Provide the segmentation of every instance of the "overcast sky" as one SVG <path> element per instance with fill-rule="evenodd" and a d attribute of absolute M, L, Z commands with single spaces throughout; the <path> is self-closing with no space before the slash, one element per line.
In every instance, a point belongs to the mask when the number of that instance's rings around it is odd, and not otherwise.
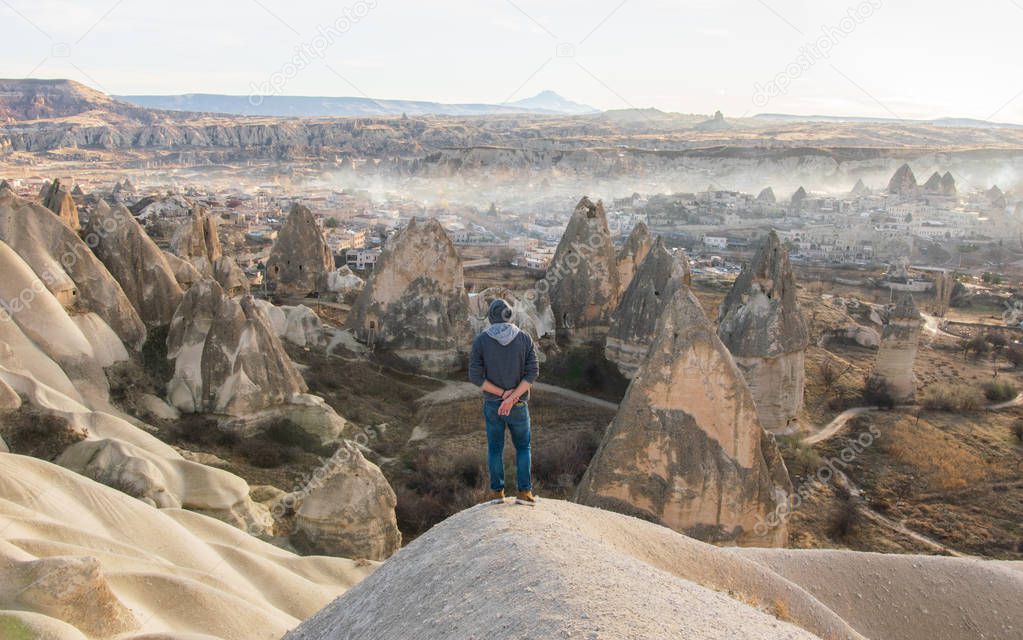
<path fill-rule="evenodd" d="M 208 92 L 238 94 L 322 95 L 501 103 L 551 89 L 570 99 L 604 109 L 651 106 L 670 111 L 710 113 L 719 108 L 729 117 L 768 112 L 921 118 L 959 116 L 1023 122 L 1023 76 L 1017 72 L 1023 52 L 1023 0 L 928 1 L 924 0 L 624 0 L 178 0 L 170 3 L 139 0 L 0 0 L 0 76 L 72 78 L 112 94 Z"/>

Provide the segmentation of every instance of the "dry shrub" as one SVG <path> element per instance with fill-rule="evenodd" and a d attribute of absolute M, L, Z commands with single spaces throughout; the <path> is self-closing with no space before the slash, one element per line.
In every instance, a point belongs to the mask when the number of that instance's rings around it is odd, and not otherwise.
<path fill-rule="evenodd" d="M 1016 386 L 1009 380 L 1001 379 L 1003 380 L 992 380 L 987 382 L 982 385 L 983 392 L 987 400 L 991 402 L 1004 402 L 1015 398 L 1018 392 Z"/>
<path fill-rule="evenodd" d="M 53 461 L 68 447 L 87 438 L 86 432 L 73 426 L 69 421 L 62 417 L 46 413 L 24 405 L 20 410 L 6 414 L 0 427 L 0 433 L 12 453 Z"/>
<path fill-rule="evenodd" d="M 260 438 L 247 439 L 238 447 L 238 451 L 251 465 L 261 468 L 277 468 L 294 460 L 294 452 L 293 448 Z"/>
<path fill-rule="evenodd" d="M 840 494 L 838 503 L 833 507 L 829 516 L 828 533 L 832 538 L 840 540 L 847 540 L 853 536 L 863 521 L 863 517 L 859 502 L 856 497 L 846 494 Z"/>
<path fill-rule="evenodd" d="M 889 385 L 883 379 L 872 376 L 867 376 L 864 383 L 863 398 L 866 403 L 884 409 L 892 409 L 895 405 L 895 400 Z"/>
<path fill-rule="evenodd" d="M 883 446 L 892 457 L 914 470 L 913 475 L 920 478 L 928 491 L 949 491 L 962 488 L 985 478 L 989 472 L 988 463 L 981 457 L 966 448 L 952 437 L 923 420 L 903 419 L 886 432 Z"/>
<path fill-rule="evenodd" d="M 951 412 L 966 412 L 979 410 L 983 404 L 982 396 L 976 388 L 963 384 L 958 385 L 936 384 L 925 388 L 920 401 L 922 406 L 928 410 Z"/>
<path fill-rule="evenodd" d="M 575 487 L 581 479 L 599 445 L 599 437 L 591 431 L 582 431 L 576 437 L 562 438 L 533 450 L 532 466 L 533 478 L 538 485 L 562 488 Z"/>

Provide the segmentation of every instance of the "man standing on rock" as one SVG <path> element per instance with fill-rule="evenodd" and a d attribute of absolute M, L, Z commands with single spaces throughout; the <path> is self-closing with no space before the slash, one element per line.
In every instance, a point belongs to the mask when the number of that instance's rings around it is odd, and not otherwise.
<path fill-rule="evenodd" d="M 484 396 L 483 410 L 488 444 L 488 464 L 491 491 L 488 500 L 493 503 L 503 502 L 505 497 L 503 452 L 505 443 L 505 428 L 509 431 L 516 450 L 516 503 L 535 506 L 536 498 L 532 491 L 531 473 L 530 420 L 528 406 L 529 390 L 540 372 L 532 339 L 516 325 L 510 322 L 512 311 L 505 299 L 496 299 L 489 305 L 488 316 L 490 326 L 476 337 L 472 344 L 469 366 L 469 380 L 482 389 Z"/>

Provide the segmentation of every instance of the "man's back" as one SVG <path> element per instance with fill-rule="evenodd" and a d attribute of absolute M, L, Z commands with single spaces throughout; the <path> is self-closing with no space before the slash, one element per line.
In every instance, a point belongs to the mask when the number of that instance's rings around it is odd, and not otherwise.
<path fill-rule="evenodd" d="M 523 380 L 533 384 L 539 372 L 539 368 L 532 339 L 525 332 L 519 331 L 507 344 L 503 344 L 488 331 L 484 331 L 475 338 L 472 345 L 469 366 L 469 379 L 479 387 L 486 379 L 503 389 L 513 389 Z M 494 393 L 484 392 L 487 397 L 498 397 Z"/>

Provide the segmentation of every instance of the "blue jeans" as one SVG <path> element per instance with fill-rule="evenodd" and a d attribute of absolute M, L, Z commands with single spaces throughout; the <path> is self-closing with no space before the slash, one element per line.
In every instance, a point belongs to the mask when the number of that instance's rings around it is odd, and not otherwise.
<path fill-rule="evenodd" d="M 531 476 L 530 417 L 527 403 L 521 401 L 514 405 L 508 416 L 499 416 L 498 411 L 502 400 L 489 398 L 484 400 L 483 407 L 488 445 L 488 464 L 491 490 L 498 491 L 505 489 L 503 456 L 505 441 L 505 427 L 510 432 L 512 441 L 516 451 L 516 482 L 518 491 L 528 491 L 532 489 Z"/>

